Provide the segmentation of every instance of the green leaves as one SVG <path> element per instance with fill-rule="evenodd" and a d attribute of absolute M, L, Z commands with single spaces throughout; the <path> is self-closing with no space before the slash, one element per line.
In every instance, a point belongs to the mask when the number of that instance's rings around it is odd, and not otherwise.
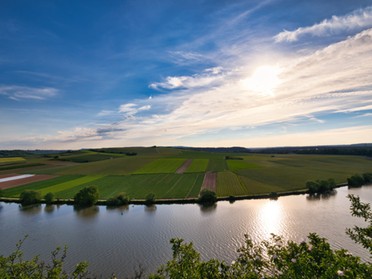
<path fill-rule="evenodd" d="M 350 237 L 353 240 L 357 243 L 361 244 L 364 248 L 368 249 L 372 255 L 372 213 L 371 208 L 369 203 L 365 203 L 361 202 L 359 197 L 352 195 L 347 195 L 351 202 L 350 210 L 352 215 L 360 218 L 365 219 L 363 220 L 369 224 L 365 227 L 355 226 L 351 229 L 347 229 L 346 232 Z"/>
<path fill-rule="evenodd" d="M 156 274 L 149 277 L 153 278 L 227 278 L 250 278 L 254 279 L 265 278 L 269 279 L 284 278 L 363 278 L 367 278 L 371 273 L 371 264 L 362 262 L 358 257 L 353 256 L 345 250 L 332 250 L 330 245 L 326 239 L 319 237 L 317 234 L 313 233 L 308 235 L 308 241 L 299 243 L 291 241 L 285 242 L 281 236 L 272 235 L 270 240 L 255 243 L 245 234 L 244 246 L 238 249 L 238 258 L 229 265 L 225 262 L 214 259 L 207 261 L 202 261 L 200 255 L 194 248 L 192 243 L 184 243 L 182 239 L 171 239 L 173 253 L 173 257 L 166 265 L 161 267 Z"/>

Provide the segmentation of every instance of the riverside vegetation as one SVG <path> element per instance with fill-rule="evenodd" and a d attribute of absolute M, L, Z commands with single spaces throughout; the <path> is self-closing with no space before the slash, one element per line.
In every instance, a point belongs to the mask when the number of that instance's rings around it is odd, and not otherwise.
<path fill-rule="evenodd" d="M 345 250 L 332 250 L 327 240 L 311 232 L 306 240 L 299 243 L 290 241 L 286 242 L 280 236 L 272 235 L 271 239 L 255 244 L 246 234 L 244 244 L 239 250 L 237 258 L 230 263 L 214 259 L 203 261 L 200 255 L 194 248 L 192 243 L 186 243 L 181 239 L 176 238 L 171 240 L 173 256 L 166 264 L 160 267 L 157 272 L 148 276 L 152 279 L 177 278 L 227 278 L 312 278 L 369 278 L 372 273 L 372 264 L 368 262 L 363 262 L 357 257 L 352 255 Z M 88 273 L 88 263 L 84 262 L 76 264 L 75 269 L 69 273 L 65 272 L 63 268 L 66 257 L 66 249 L 57 248 L 51 255 L 51 260 L 47 262 L 43 261 L 37 256 L 29 260 L 24 260 L 21 248 L 23 241 L 18 242 L 16 251 L 8 256 L 0 256 L 0 277 L 5 279 L 16 278 L 95 278 L 95 276 Z M 369 203 L 363 203 L 357 196 L 349 195 L 351 203 L 350 209 L 352 215 L 363 219 L 366 223 L 365 227 L 348 228 L 346 232 L 355 242 L 360 244 L 369 251 L 372 257 L 372 211 Z M 144 278 L 143 270 L 139 269 L 133 278 Z M 111 278 L 117 278 L 113 274 Z"/>

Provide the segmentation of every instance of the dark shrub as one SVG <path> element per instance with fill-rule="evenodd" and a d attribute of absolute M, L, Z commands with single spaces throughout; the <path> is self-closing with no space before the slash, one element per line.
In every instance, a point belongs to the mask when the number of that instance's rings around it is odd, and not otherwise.
<path fill-rule="evenodd" d="M 204 189 L 200 192 L 198 202 L 202 204 L 214 204 L 217 200 L 217 198 L 216 193 L 207 189 Z"/>
<path fill-rule="evenodd" d="M 23 192 L 22 192 L 20 196 L 20 201 L 22 205 L 27 205 L 36 204 L 41 202 L 41 196 L 40 192 L 35 191 L 31 190 L 27 190 Z"/>
<path fill-rule="evenodd" d="M 155 194 L 151 193 L 150 193 L 146 196 L 145 200 L 145 204 L 147 205 L 150 205 L 155 203 Z"/>
<path fill-rule="evenodd" d="M 54 194 L 50 192 L 48 193 L 44 196 L 45 203 L 48 204 L 52 204 L 54 201 L 55 200 L 54 195 Z"/>
<path fill-rule="evenodd" d="M 365 184 L 371 184 L 372 182 L 372 173 L 365 173 L 362 175 L 364 180 Z"/>
<path fill-rule="evenodd" d="M 364 180 L 362 176 L 358 174 L 356 174 L 354 175 L 349 178 L 347 178 L 348 186 L 351 187 L 359 187 L 363 185 L 364 183 L 365 185 Z"/>
<path fill-rule="evenodd" d="M 118 206 L 127 205 L 129 202 L 129 198 L 126 193 L 120 193 L 114 197 L 107 200 L 107 205 L 110 206 Z"/>
<path fill-rule="evenodd" d="M 79 206 L 83 206 L 83 207 L 87 206 L 91 206 L 95 204 L 98 201 L 99 195 L 98 189 L 94 186 L 89 186 L 91 187 L 86 187 L 79 191 L 74 197 L 74 201 L 75 205 Z"/>

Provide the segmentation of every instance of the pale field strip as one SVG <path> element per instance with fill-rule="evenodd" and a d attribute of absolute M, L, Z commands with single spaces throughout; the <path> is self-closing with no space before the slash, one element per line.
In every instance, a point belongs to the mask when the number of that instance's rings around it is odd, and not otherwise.
<path fill-rule="evenodd" d="M 35 174 L 24 174 L 22 175 L 18 175 L 9 177 L 1 178 L 0 179 L 0 183 L 10 181 L 16 180 L 23 179 L 35 176 Z"/>

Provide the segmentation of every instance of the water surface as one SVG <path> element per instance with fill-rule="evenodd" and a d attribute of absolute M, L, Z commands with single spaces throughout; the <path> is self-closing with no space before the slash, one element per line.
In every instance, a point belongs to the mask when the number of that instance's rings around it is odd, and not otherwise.
<path fill-rule="evenodd" d="M 67 266 L 71 268 L 78 261 L 87 260 L 90 264 L 90 270 L 95 274 L 107 277 L 114 272 L 120 277 L 129 276 L 139 264 L 145 267 L 147 272 L 154 272 L 159 265 L 164 263 L 172 256 L 169 241 L 172 237 L 179 237 L 192 242 L 205 259 L 216 258 L 231 262 L 236 256 L 236 249 L 240 247 L 245 233 L 257 241 L 269 238 L 271 233 L 282 235 L 287 240 L 301 241 L 311 232 L 315 232 L 328 239 L 334 248 L 344 247 L 365 260 L 369 260 L 369 253 L 347 237 L 345 233 L 345 228 L 364 224 L 361 220 L 351 216 L 349 212 L 350 203 L 346 197 L 348 193 L 360 195 L 362 201 L 372 203 L 372 185 L 350 190 L 345 187 L 338 189 L 335 195 L 319 199 L 310 199 L 305 195 L 281 197 L 277 200 L 248 200 L 231 203 L 227 202 L 219 202 L 215 207 L 205 208 L 195 205 L 157 205 L 153 207 L 134 205 L 117 209 L 110 209 L 100 206 L 77 211 L 71 206 L 39 206 L 28 209 L 22 209 L 16 204 L 0 204 L 0 253 L 7 255 L 15 249 L 15 243 L 27 234 L 29 235 L 23 247 L 26 256 L 30 257 L 37 254 L 46 259 L 55 247 L 68 245 Z"/>

